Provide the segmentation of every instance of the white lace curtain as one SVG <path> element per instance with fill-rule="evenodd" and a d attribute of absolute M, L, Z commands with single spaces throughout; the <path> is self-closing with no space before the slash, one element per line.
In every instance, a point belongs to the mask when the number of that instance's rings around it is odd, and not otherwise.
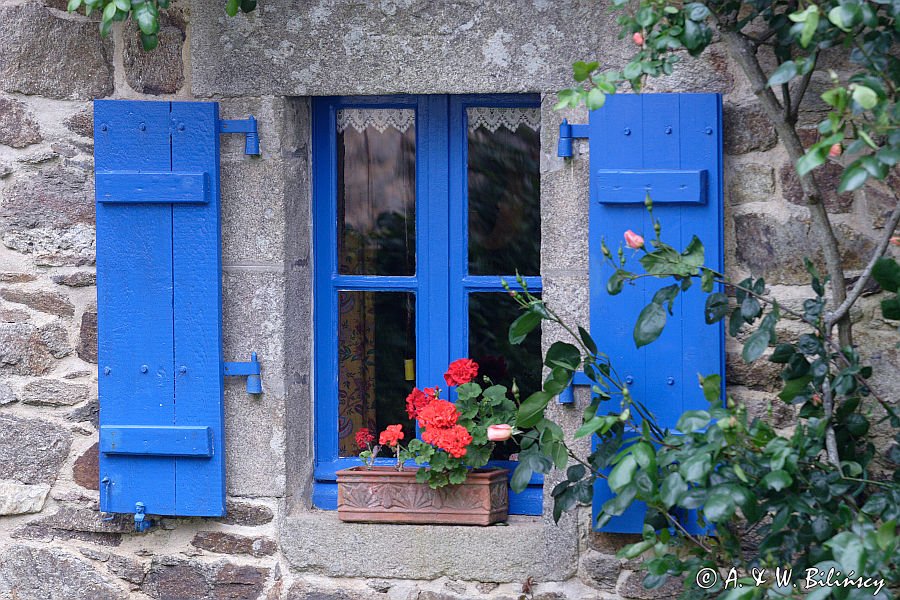
<path fill-rule="evenodd" d="M 381 133 L 390 128 L 404 133 L 415 124 L 415 113 L 413 109 L 356 108 L 352 109 L 342 109 L 337 112 L 337 128 L 340 133 L 349 128 L 362 133 L 367 127 L 372 127 Z M 493 133 L 502 126 L 514 132 L 522 125 L 534 131 L 540 131 L 540 110 L 536 108 L 467 107 L 468 127 L 471 132 L 482 127 Z"/>

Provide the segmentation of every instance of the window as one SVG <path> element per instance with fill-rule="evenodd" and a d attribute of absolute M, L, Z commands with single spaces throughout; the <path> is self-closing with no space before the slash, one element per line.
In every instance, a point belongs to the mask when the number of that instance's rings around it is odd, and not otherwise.
<path fill-rule="evenodd" d="M 336 507 L 335 471 L 359 463 L 353 435 L 361 426 L 379 431 L 389 424 L 402 423 L 407 434 L 415 430 L 405 413 L 405 398 L 413 386 L 443 385 L 443 374 L 450 360 L 470 355 L 495 382 L 511 385 L 513 374 L 524 397 L 540 387 L 541 357 L 537 335 L 521 346 L 509 346 L 506 331 L 519 312 L 502 287 L 501 278 L 513 281 L 516 270 L 525 275 L 530 289 L 540 292 L 539 98 L 535 96 L 498 96 L 415 96 L 324 98 L 313 101 L 314 237 L 315 272 L 316 456 L 314 503 L 321 508 Z M 541 514 L 541 480 L 536 477 L 528 491 L 511 496 L 511 513 Z M 510 467 L 508 449 L 495 450 L 496 463 Z"/>

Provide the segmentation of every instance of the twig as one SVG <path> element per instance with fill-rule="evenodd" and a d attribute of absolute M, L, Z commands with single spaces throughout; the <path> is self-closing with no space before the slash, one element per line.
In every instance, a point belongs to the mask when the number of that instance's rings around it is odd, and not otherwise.
<path fill-rule="evenodd" d="M 794 98 L 790 110 L 790 122 L 795 123 L 798 117 L 800 106 L 803 98 L 807 90 L 816 66 L 818 58 L 818 49 L 810 56 L 813 64 L 809 71 L 803 76 L 798 87 L 796 96 Z"/>
<path fill-rule="evenodd" d="M 823 408 L 827 422 L 827 426 L 825 436 L 826 452 L 830 462 L 842 473 L 836 441 L 836 437 L 831 422 L 834 405 L 832 393 L 829 378 L 826 376 L 822 385 L 823 395 Z"/>
<path fill-rule="evenodd" d="M 900 203 L 893 211 L 885 226 L 882 236 L 868 264 L 850 292 L 841 304 L 832 312 L 826 316 L 826 327 L 829 329 L 846 316 L 853 305 L 861 295 L 871 276 L 872 271 L 876 263 L 885 253 L 895 230 L 900 222 Z"/>

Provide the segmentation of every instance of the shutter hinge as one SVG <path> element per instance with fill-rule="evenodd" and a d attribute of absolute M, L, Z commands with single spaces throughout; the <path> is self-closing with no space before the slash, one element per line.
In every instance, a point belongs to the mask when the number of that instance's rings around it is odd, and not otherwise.
<path fill-rule="evenodd" d="M 152 521 L 146 518 L 146 508 L 144 502 L 137 502 L 135 506 L 135 516 L 134 514 L 135 532 L 142 533 L 148 530 L 152 525 Z"/>
<path fill-rule="evenodd" d="M 560 125 L 558 148 L 558 157 L 571 158 L 573 155 L 573 139 L 578 138 L 589 138 L 589 126 L 585 124 L 572 124 L 568 123 L 567 119 L 564 119 Z"/>
<path fill-rule="evenodd" d="M 248 119 L 240 120 L 219 120 L 219 134 L 236 133 L 243 133 L 246 135 L 245 142 L 245 154 L 258 156 L 260 153 L 259 140 L 256 120 L 251 114 Z"/>
<path fill-rule="evenodd" d="M 224 376 L 247 376 L 246 389 L 248 394 L 262 394 L 261 379 L 261 371 L 256 352 L 252 352 L 250 362 L 224 362 Z"/>

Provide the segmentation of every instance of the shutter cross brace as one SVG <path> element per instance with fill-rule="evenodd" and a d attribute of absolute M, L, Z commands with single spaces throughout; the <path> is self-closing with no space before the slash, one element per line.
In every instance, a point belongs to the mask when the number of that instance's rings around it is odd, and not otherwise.
<path fill-rule="evenodd" d="M 247 376 L 246 389 L 248 394 L 262 394 L 261 379 L 261 371 L 256 352 L 252 352 L 250 362 L 224 362 L 224 376 Z"/>

